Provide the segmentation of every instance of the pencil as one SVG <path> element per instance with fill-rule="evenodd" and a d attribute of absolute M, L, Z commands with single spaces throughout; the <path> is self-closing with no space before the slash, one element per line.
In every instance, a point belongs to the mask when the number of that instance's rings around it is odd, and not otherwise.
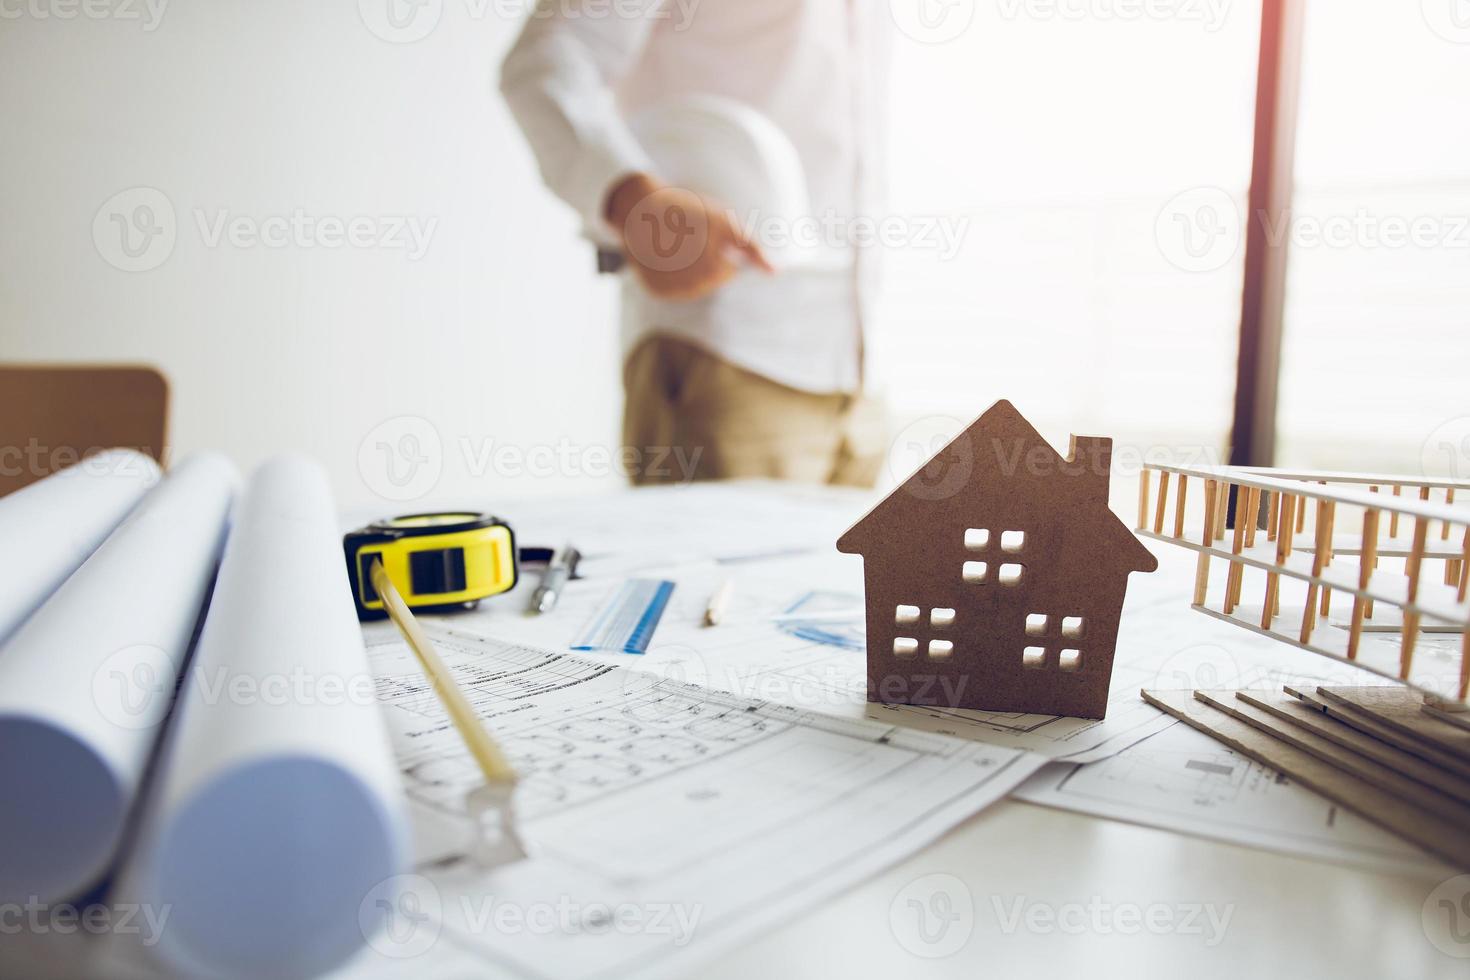
<path fill-rule="evenodd" d="M 733 591 L 733 580 L 726 579 L 712 596 L 707 606 L 704 616 L 704 625 L 713 627 L 720 624 L 724 617 Z"/>
<path fill-rule="evenodd" d="M 375 560 L 370 573 L 374 587 L 382 598 L 389 616 L 402 633 L 428 678 L 433 689 L 488 783 L 515 785 L 517 774 L 499 746 L 484 727 L 458 685 L 383 568 L 381 561 Z"/>

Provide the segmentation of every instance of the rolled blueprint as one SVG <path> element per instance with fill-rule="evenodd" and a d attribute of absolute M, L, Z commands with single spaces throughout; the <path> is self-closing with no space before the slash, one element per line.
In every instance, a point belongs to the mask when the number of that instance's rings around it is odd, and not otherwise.
<path fill-rule="evenodd" d="M 159 785 L 150 795 L 137 866 L 123 889 L 139 901 L 171 913 L 156 949 L 182 975 L 309 976 L 328 970 L 367 941 L 359 922 L 360 905 L 406 867 L 408 844 L 400 783 L 374 689 L 342 559 L 337 521 L 325 476 L 318 464 L 288 455 L 265 464 L 248 483 L 224 556 L 208 615 L 162 758 Z"/>
<path fill-rule="evenodd" d="M 151 751 L 171 703 L 177 677 L 205 604 L 223 545 L 238 474 L 224 457 L 199 454 L 179 465 L 129 516 L 0 649 L 0 902 L 51 901 L 75 896 L 100 881 L 112 863 Z"/>
<path fill-rule="evenodd" d="M 0 563 L 0 642 L 10 635 L 94 551 L 159 478 L 159 468 L 152 459 L 136 451 L 119 449 L 100 453 L 0 499 L 0 541 L 6 553 Z"/>

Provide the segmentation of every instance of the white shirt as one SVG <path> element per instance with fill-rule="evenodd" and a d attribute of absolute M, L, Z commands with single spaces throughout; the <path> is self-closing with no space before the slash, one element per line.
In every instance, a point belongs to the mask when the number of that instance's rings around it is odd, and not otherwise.
<path fill-rule="evenodd" d="M 686 337 L 731 362 L 789 386 L 815 392 L 851 392 L 861 386 L 863 335 L 876 283 L 876 249 L 852 245 L 852 220 L 880 218 L 880 103 L 885 97 L 891 19 L 887 3 L 866 0 L 541 0 L 502 67 L 501 89 L 532 146 L 547 186 L 581 214 L 590 238 L 605 245 L 617 242 L 604 217 L 605 195 L 620 179 L 636 171 L 659 175 L 625 122 L 630 114 L 675 95 L 699 93 L 738 100 L 765 115 L 790 138 L 804 166 L 813 227 L 838 229 L 821 234 L 836 256 L 815 269 L 786 270 L 773 277 L 748 268 L 715 294 L 694 303 L 674 303 L 650 297 L 629 275 L 625 295 L 623 341 L 625 354 L 651 331 Z"/>

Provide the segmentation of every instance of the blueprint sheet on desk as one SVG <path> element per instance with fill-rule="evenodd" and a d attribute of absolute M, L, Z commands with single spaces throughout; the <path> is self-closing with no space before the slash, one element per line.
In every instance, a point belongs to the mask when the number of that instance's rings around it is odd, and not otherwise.
<path fill-rule="evenodd" d="M 1186 725 L 1175 726 L 1109 759 L 1084 766 L 1050 764 L 1031 778 L 1015 794 L 1021 800 L 1249 846 L 1396 873 L 1445 875 L 1453 872 L 1427 852 Z"/>
<path fill-rule="evenodd" d="M 737 505 L 724 499 L 734 491 L 723 487 L 712 497 L 701 497 L 705 488 L 690 488 L 679 495 L 618 496 L 612 524 L 598 532 L 582 527 L 596 545 L 552 614 L 532 617 L 523 612 L 536 575 L 532 572 L 515 592 L 484 603 L 479 610 L 443 620 L 458 630 L 561 651 L 630 575 L 669 579 L 677 586 L 645 656 L 608 655 L 613 662 L 720 689 L 852 718 L 879 718 L 891 723 L 1035 752 L 1057 760 L 1088 762 L 1108 757 L 1172 725 L 1175 720 L 1140 700 L 1140 687 L 1243 687 L 1287 664 L 1317 659 L 1194 612 L 1188 607 L 1193 561 L 1185 552 L 1159 547 L 1160 573 L 1133 577 L 1124 610 L 1107 719 L 1096 720 L 1018 713 L 868 704 L 864 654 L 845 642 L 822 642 L 773 619 L 815 593 L 828 608 L 846 600 L 856 613 L 845 634 L 860 633 L 863 586 L 861 559 L 836 553 L 832 543 L 844 520 L 862 512 L 861 502 L 835 507 L 829 496 L 746 489 L 756 502 Z M 702 626 L 707 599 L 726 580 L 734 583 L 733 599 L 719 628 Z M 729 513 L 723 529 L 689 539 L 681 533 L 684 509 L 691 524 L 695 513 Z M 547 512 L 533 523 L 547 528 L 558 524 Z M 537 504 L 543 512 L 568 507 L 560 501 Z M 653 521 L 644 511 L 662 511 L 669 524 Z M 664 552 L 677 554 L 680 561 L 659 564 Z M 588 519 L 581 514 L 568 519 L 573 527 Z M 825 623 L 822 629 L 836 633 L 840 624 Z"/>
<path fill-rule="evenodd" d="M 522 776 L 516 803 L 533 858 L 489 872 L 463 857 L 469 833 L 462 800 L 480 777 L 412 656 L 390 626 L 367 629 L 369 657 L 411 803 L 420 865 L 401 900 L 443 941 L 518 972 L 569 978 L 688 974 L 690 966 L 768 928 L 911 854 L 1007 793 L 1045 762 L 1032 754 L 860 719 L 842 718 L 704 688 L 558 651 L 540 650 L 442 629 L 430 630 L 440 654 Z M 390 957 L 414 952 L 393 950 L 391 928 L 373 946 Z"/>

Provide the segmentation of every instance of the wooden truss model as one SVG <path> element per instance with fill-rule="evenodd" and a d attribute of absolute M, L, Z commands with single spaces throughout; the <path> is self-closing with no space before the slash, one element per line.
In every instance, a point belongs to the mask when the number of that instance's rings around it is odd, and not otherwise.
<path fill-rule="evenodd" d="M 1455 494 L 1470 500 L 1470 482 L 1323 472 L 1292 472 L 1260 468 L 1147 465 L 1141 475 L 1137 531 L 1142 535 L 1191 549 L 1199 553 L 1192 605 L 1201 611 L 1287 643 L 1403 681 L 1446 709 L 1463 711 L 1470 688 L 1470 510 L 1455 506 Z M 1457 678 L 1415 662 L 1415 647 L 1426 632 L 1462 633 Z M 1297 608 L 1282 609 L 1283 581 L 1305 584 L 1305 601 Z M 1401 632 L 1396 653 L 1387 645 L 1362 643 L 1364 632 Z M 1350 606 L 1350 618 L 1334 623 L 1331 618 L 1335 592 Z M 1223 588 L 1210 589 L 1212 569 L 1221 560 L 1226 566 Z M 1192 494 L 1204 495 L 1192 521 L 1186 506 Z M 1259 596 L 1259 605 L 1245 605 L 1246 595 Z M 1259 577 L 1259 583 L 1247 591 L 1246 577 Z"/>

